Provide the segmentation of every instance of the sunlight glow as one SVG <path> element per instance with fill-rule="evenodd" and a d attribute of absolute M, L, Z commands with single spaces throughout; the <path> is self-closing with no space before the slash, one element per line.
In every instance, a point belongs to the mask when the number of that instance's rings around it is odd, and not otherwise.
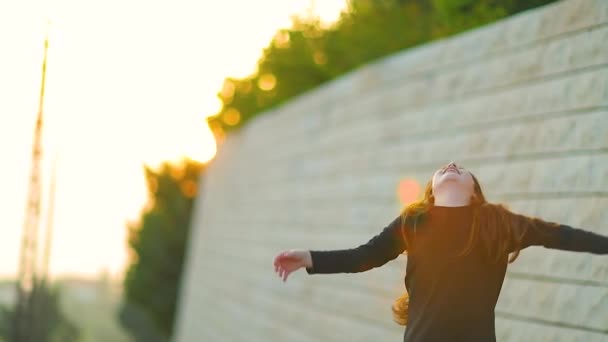
<path fill-rule="evenodd" d="M 53 274 L 75 274 L 93 276 L 106 269 L 113 275 L 122 274 L 127 259 L 126 222 L 137 217 L 146 202 L 147 193 L 142 164 L 154 166 L 166 160 L 192 159 L 204 162 L 215 156 L 216 144 L 205 118 L 218 112 L 222 105 L 217 96 L 226 77 L 243 77 L 252 73 L 261 54 L 280 28 L 291 26 L 290 15 L 307 11 L 311 0 L 264 0 L 260 1 L 228 0 L 209 2 L 186 0 L 163 2 L 136 0 L 24 0 L 0 2 L 0 93 L 0 151 L 4 162 L 11 166 L 0 179 L 4 227 L 0 258 L 0 276 L 13 276 L 16 272 L 19 243 L 26 199 L 34 121 L 37 112 L 44 35 L 47 28 L 50 36 L 45 103 L 43 186 L 49 187 L 50 159 L 59 154 L 54 242 L 50 270 Z M 344 0 L 316 1 L 316 11 L 326 23 L 335 20 L 345 5 Z M 240 122 L 240 112 L 228 117 L 231 125 Z M 277 81 L 267 78 L 261 86 L 271 89 Z M 194 196 L 197 190 L 187 186 L 185 192 Z M 223 94 L 234 92 L 229 86 L 223 85 Z"/>
<path fill-rule="evenodd" d="M 233 108 L 228 108 L 225 112 L 222 117 L 224 122 L 228 125 L 232 125 L 233 126 L 239 123 L 240 119 L 240 113 L 237 109 Z"/>
<path fill-rule="evenodd" d="M 415 179 L 411 178 L 404 178 L 399 182 L 397 191 L 397 195 L 402 205 L 405 206 L 417 200 L 421 193 L 421 187 L 419 183 Z"/>
<path fill-rule="evenodd" d="M 265 75 L 261 75 L 258 81 L 258 86 L 261 90 L 268 91 L 269 91 L 275 88 L 276 84 L 276 77 L 272 74 L 263 74 Z"/>

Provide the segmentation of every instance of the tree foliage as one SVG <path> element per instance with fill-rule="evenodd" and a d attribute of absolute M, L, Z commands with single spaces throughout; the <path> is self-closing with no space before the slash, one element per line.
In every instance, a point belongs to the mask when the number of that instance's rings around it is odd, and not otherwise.
<path fill-rule="evenodd" d="M 145 172 L 149 194 L 148 204 L 139 221 L 129 225 L 129 243 L 131 255 L 131 264 L 127 271 L 124 283 L 124 292 L 123 303 L 119 315 L 121 323 L 137 341 L 164 341 L 171 337 L 184 256 L 190 227 L 190 219 L 198 181 L 203 165 L 192 161 L 185 161 L 179 165 L 164 163 L 158 172 L 147 168 Z"/>
<path fill-rule="evenodd" d="M 342 12 L 339 20 L 331 27 L 323 27 L 317 17 L 294 17 L 291 28 L 280 30 L 264 50 L 258 62 L 257 72 L 242 79 L 226 78 L 218 95 L 223 105 L 219 112 L 208 118 L 208 123 L 217 139 L 221 140 L 226 132 L 237 129 L 257 115 L 305 92 L 371 61 L 404 49 L 471 29 L 528 9 L 549 3 L 556 0 L 351 0 L 347 10 Z"/>
<path fill-rule="evenodd" d="M 72 322 L 67 317 L 61 309 L 61 291 L 59 286 L 51 286 L 46 282 L 40 281 L 36 281 L 33 288 L 28 297 L 27 311 L 32 315 L 32 319 L 28 337 L 29 341 L 44 342 L 73 342 L 78 341 L 80 334 L 79 328 Z M 0 340 L 12 341 L 14 336 L 15 314 L 15 308 L 0 307 Z"/>

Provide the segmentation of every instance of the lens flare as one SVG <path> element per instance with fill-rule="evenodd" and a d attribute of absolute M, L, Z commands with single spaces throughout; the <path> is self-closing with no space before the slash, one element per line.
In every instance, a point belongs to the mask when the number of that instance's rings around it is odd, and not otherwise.
<path fill-rule="evenodd" d="M 397 194 L 400 201 L 402 205 L 407 205 L 411 203 L 417 199 L 419 195 L 421 190 L 421 186 L 415 179 L 411 178 L 405 178 L 400 181 L 398 185 Z"/>

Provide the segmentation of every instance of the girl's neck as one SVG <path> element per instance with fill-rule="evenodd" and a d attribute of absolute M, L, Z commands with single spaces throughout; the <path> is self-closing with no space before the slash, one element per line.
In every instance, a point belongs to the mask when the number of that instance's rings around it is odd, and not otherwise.
<path fill-rule="evenodd" d="M 457 192 L 452 192 L 448 193 L 441 193 L 435 195 L 434 204 L 435 206 L 452 207 L 459 207 L 466 206 L 470 205 L 470 197 L 461 193 Z"/>

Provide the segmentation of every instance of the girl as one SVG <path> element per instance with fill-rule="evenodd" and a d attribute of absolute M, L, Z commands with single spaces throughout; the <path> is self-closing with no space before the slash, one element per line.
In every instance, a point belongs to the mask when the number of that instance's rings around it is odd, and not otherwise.
<path fill-rule="evenodd" d="M 494 309 L 504 280 L 507 264 L 515 260 L 522 249 L 535 245 L 561 250 L 608 254 L 608 237 L 570 226 L 512 212 L 502 205 L 487 202 L 476 177 L 470 172 L 452 162 L 436 171 L 426 186 L 424 198 L 407 206 L 396 218 L 366 243 L 354 248 L 339 250 L 301 250 L 293 249 L 281 252 L 274 259 L 275 272 L 285 281 L 290 273 L 302 268 L 309 274 L 352 273 L 363 272 L 383 265 L 403 252 L 407 253 L 405 293 L 396 299 L 392 307 L 393 318 L 399 325 L 407 325 L 404 335 L 404 342 L 459 341 L 495 341 Z"/>

